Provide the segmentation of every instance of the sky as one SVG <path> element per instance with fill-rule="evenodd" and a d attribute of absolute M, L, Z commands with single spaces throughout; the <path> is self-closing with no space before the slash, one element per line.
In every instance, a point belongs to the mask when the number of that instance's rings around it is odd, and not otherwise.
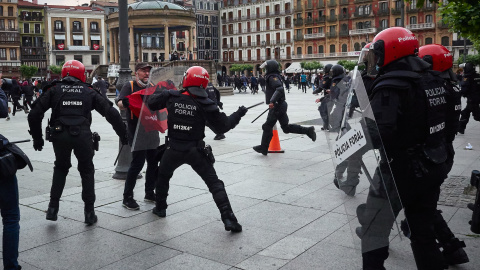
<path fill-rule="evenodd" d="M 38 4 L 42 4 L 46 3 L 49 5 L 58 5 L 75 6 L 80 5 L 84 3 L 90 3 L 90 0 L 38 0 Z M 27 0 L 30 1 L 31 3 L 31 0 Z"/>

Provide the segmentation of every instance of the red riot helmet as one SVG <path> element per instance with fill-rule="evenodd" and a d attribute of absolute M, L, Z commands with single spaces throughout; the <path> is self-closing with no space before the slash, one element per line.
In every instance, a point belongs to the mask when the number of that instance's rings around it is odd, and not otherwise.
<path fill-rule="evenodd" d="M 401 27 L 392 27 L 384 30 L 377 34 L 374 38 L 371 44 L 370 49 L 375 54 L 376 58 L 375 64 L 379 67 L 384 67 L 392 62 L 407 56 L 412 55 L 416 55 L 418 52 L 419 44 L 416 36 L 409 30 L 405 28 Z"/>
<path fill-rule="evenodd" d="M 453 57 L 449 50 L 442 45 L 434 44 L 429 44 L 431 45 L 426 45 L 419 48 L 419 54 L 418 56 L 432 65 L 432 70 L 442 72 L 452 68 L 453 64 Z"/>
<path fill-rule="evenodd" d="M 69 60 L 63 65 L 61 73 L 62 78 L 69 76 L 74 77 L 82 81 L 83 82 L 87 81 L 86 80 L 85 66 L 79 61 L 75 60 Z"/>
<path fill-rule="evenodd" d="M 208 84 L 209 80 L 209 75 L 206 69 L 200 66 L 191 66 L 185 73 L 183 79 L 182 85 L 184 89 L 197 96 L 204 97 L 208 96 L 205 90 Z"/>

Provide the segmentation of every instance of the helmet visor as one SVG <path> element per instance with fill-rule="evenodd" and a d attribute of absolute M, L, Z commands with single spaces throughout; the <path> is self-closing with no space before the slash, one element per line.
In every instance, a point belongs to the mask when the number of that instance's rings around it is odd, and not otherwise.
<path fill-rule="evenodd" d="M 370 76 L 375 76 L 378 74 L 377 65 L 378 58 L 377 54 L 375 54 L 374 50 L 369 50 L 364 57 L 364 60 L 363 60 L 366 66 L 367 74 Z"/>

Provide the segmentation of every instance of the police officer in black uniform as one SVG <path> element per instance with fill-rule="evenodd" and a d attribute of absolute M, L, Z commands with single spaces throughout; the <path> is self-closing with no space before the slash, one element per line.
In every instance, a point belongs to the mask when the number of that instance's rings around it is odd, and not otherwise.
<path fill-rule="evenodd" d="M 93 225 L 97 220 L 94 210 L 95 195 L 94 184 L 94 166 L 93 162 L 94 150 L 94 144 L 90 127 L 92 120 L 91 111 L 95 109 L 111 124 L 123 143 L 127 144 L 126 129 L 118 111 L 112 107 L 112 103 L 97 92 L 89 85 L 85 83 L 86 77 L 84 64 L 75 60 L 69 60 L 62 67 L 62 80 L 49 85 L 38 99 L 32 105 L 32 109 L 28 117 L 30 132 L 33 138 L 33 146 L 36 151 L 41 151 L 44 144 L 41 123 L 45 112 L 51 108 L 52 112 L 50 124 L 47 128 L 47 140 L 52 141 L 56 159 L 53 176 L 50 201 L 46 216 L 47 220 L 56 221 L 59 208 L 59 201 L 65 185 L 66 179 L 71 163 L 71 156 L 72 150 L 78 160 L 78 168 L 82 181 L 82 198 L 85 204 L 85 223 Z"/>
<path fill-rule="evenodd" d="M 464 110 L 462 110 L 460 120 L 459 133 L 464 134 L 471 113 L 476 121 L 480 121 L 480 74 L 476 73 L 475 66 L 471 63 L 466 63 L 464 69 L 464 75 L 463 80 L 460 85 L 462 95 L 467 98 L 467 104 Z"/>
<path fill-rule="evenodd" d="M 223 104 L 220 100 L 221 96 L 220 97 L 220 92 L 215 88 L 211 82 L 209 82 L 207 87 L 206 89 L 208 96 L 208 98 L 215 102 L 218 107 L 223 110 Z M 216 133 L 216 135 L 214 138 L 214 140 L 220 140 L 225 139 L 225 135 L 222 133 Z"/>
<path fill-rule="evenodd" d="M 224 133 L 234 128 L 248 110 L 243 106 L 229 116 L 219 112 L 217 105 L 213 100 L 209 99 L 206 89 L 209 79 L 208 73 L 203 67 L 193 66 L 187 70 L 183 80 L 183 86 L 184 90 L 180 91 L 171 90 L 152 95 L 147 103 L 151 110 L 159 110 L 164 108 L 168 110 L 168 141 L 166 149 L 161 159 L 158 171 L 158 177 L 156 185 L 156 206 L 153 210 L 154 214 L 160 217 L 166 217 L 167 201 L 170 179 L 177 168 L 184 164 L 189 164 L 196 173 L 200 175 L 208 187 L 221 214 L 221 218 L 227 231 L 240 232 L 243 227 L 238 223 L 231 206 L 223 182 L 218 177 L 213 166 L 214 158 L 210 148 L 203 140 L 206 121 L 219 133 Z"/>
<path fill-rule="evenodd" d="M 266 69 L 266 74 L 265 78 L 266 82 L 266 102 L 269 106 L 269 111 L 266 122 L 262 126 L 263 133 L 260 145 L 253 147 L 255 151 L 264 155 L 268 155 L 268 148 L 273 135 L 273 128 L 278 120 L 284 133 L 288 133 L 305 134 L 314 141 L 316 140 L 316 134 L 313 126 L 307 128 L 299 125 L 289 124 L 289 121 L 287 113 L 287 104 L 282 80 L 279 69 L 279 63 L 275 60 L 267 60 L 261 67 Z"/>
<path fill-rule="evenodd" d="M 324 67 L 323 72 L 324 70 L 324 76 L 319 88 L 313 92 L 313 94 L 317 94 L 323 91 L 323 97 L 316 100 L 316 103 L 321 103 L 319 107 L 318 108 L 321 117 L 323 121 L 323 125 L 322 130 L 328 130 L 329 126 L 328 115 L 329 114 L 328 109 L 328 105 L 331 101 L 329 93 L 330 85 L 331 87 L 332 77 L 330 71 L 333 65 L 332 64 L 328 64 Z"/>
<path fill-rule="evenodd" d="M 384 150 L 377 173 L 384 174 L 385 168 L 390 166 L 393 178 L 383 174 L 384 188 L 396 186 L 402 204 L 392 202 L 392 193 L 389 188 L 382 193 L 370 191 L 366 203 L 357 209 L 358 218 L 362 227 L 356 230 L 362 241 L 362 247 L 368 247 L 370 242 L 378 243 L 382 237 L 384 246 L 373 249 L 363 250 L 363 269 L 385 269 L 383 265 L 388 256 L 388 237 L 395 219 L 380 217 L 379 205 L 372 205 L 371 202 L 387 197 L 391 200 L 394 216 L 398 215 L 403 205 L 410 229 L 411 245 L 417 268 L 431 270 L 444 269 L 446 261 L 437 244 L 434 225 L 441 184 L 447 175 L 447 144 L 445 140 L 445 127 L 447 120 L 446 116 L 448 103 L 443 79 L 428 72 L 430 65 L 416 56 L 419 47 L 417 38 L 411 31 L 400 27 L 392 27 L 381 32 L 374 38 L 369 53 L 373 53 L 379 74 L 372 87 L 371 106 L 376 119 L 376 123 L 383 145 L 375 146 Z M 369 216 L 369 212 L 378 214 Z"/>

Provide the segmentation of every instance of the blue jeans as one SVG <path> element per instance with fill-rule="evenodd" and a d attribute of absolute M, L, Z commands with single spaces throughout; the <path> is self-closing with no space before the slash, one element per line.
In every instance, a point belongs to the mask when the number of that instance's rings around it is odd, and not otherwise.
<path fill-rule="evenodd" d="M 18 269 L 18 260 L 19 232 L 20 228 L 19 223 L 20 217 L 19 200 L 18 185 L 16 176 L 14 176 L 9 179 L 0 179 L 0 208 L 3 224 L 3 262 L 5 270 L 14 270 Z"/>

